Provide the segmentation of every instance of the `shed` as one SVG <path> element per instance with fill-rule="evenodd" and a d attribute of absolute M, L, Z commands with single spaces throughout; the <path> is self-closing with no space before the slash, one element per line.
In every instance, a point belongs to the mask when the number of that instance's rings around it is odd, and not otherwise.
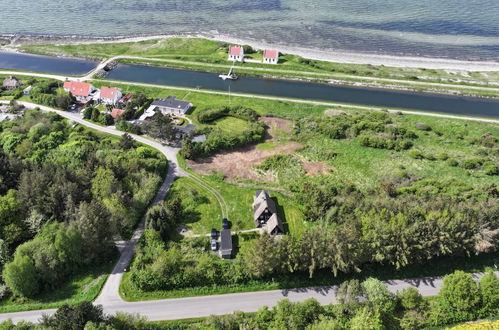
<path fill-rule="evenodd" d="M 223 229 L 220 233 L 220 250 L 219 248 L 220 257 L 224 259 L 231 259 L 233 255 L 233 252 L 232 237 L 230 229 Z"/>
<path fill-rule="evenodd" d="M 23 94 L 26 95 L 30 95 L 30 92 L 33 87 L 31 85 L 27 87 L 23 90 Z"/>

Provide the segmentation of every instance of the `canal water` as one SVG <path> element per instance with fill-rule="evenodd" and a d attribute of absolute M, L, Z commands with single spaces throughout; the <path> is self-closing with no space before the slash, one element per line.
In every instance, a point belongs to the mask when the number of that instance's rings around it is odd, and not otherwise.
<path fill-rule="evenodd" d="M 438 112 L 448 114 L 499 118 L 499 99 L 486 99 L 435 94 L 398 91 L 380 89 L 337 86 L 317 83 L 313 83 L 267 79 L 252 77 L 242 77 L 235 81 L 222 81 L 217 74 L 211 73 L 172 69 L 135 65 L 120 65 L 106 77 L 110 79 L 158 84 L 225 91 L 230 91 L 236 93 L 247 93 L 283 97 L 316 100 L 374 106 Z"/>
<path fill-rule="evenodd" d="M 62 75 L 82 75 L 88 72 L 97 66 L 96 62 L 86 60 L 78 59 L 61 58 L 23 54 L 0 52 L 0 68 L 9 69 L 14 69 L 55 74 Z"/>
<path fill-rule="evenodd" d="M 427 111 L 458 115 L 499 118 L 499 99 L 487 99 L 423 93 L 419 93 L 368 88 L 338 86 L 316 83 L 311 83 L 250 77 L 242 77 L 235 81 L 222 81 L 216 73 L 212 73 L 134 65 L 120 65 L 108 74 L 107 79 L 206 89 L 238 93 L 246 93 L 282 97 L 355 104 L 359 105 Z M 9 69 L 17 69 L 50 73 L 62 75 L 81 75 L 86 73 L 96 66 L 95 62 L 83 60 L 7 53 L 0 52 L 0 68 Z"/>

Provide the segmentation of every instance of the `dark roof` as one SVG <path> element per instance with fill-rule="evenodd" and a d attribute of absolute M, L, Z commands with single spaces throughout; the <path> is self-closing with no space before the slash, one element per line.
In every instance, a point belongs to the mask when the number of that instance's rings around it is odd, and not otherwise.
<path fill-rule="evenodd" d="M 189 102 L 181 100 L 177 100 L 175 96 L 169 96 L 166 98 L 159 98 L 155 100 L 152 104 L 153 106 L 157 106 L 170 108 L 177 109 L 188 109 L 192 106 Z"/>
<path fill-rule="evenodd" d="M 220 236 L 221 242 L 220 249 L 222 254 L 228 254 L 232 253 L 233 246 L 232 245 L 232 237 L 230 229 L 224 229 L 220 232 Z"/>
<path fill-rule="evenodd" d="M 181 132 L 185 134 L 187 134 L 195 130 L 197 125 L 189 124 L 185 126 L 176 126 L 176 129 Z"/>

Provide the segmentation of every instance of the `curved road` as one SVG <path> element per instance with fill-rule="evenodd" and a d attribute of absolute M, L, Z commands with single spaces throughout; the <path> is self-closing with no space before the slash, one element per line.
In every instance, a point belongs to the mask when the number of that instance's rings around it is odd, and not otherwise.
<path fill-rule="evenodd" d="M 106 313 L 113 314 L 117 312 L 137 313 L 147 317 L 150 321 L 202 317 L 212 315 L 228 314 L 235 311 L 254 312 L 265 305 L 270 306 L 276 305 L 279 300 L 287 298 L 293 301 L 300 301 L 310 298 L 315 298 L 322 304 L 335 303 L 338 286 L 290 289 L 194 297 L 136 302 L 125 302 L 119 295 L 119 286 L 124 270 L 130 262 L 133 255 L 134 248 L 143 231 L 144 225 L 143 220 L 139 225 L 131 240 L 127 242 L 116 265 L 95 302 L 102 305 Z M 179 176 L 191 176 L 179 167 L 176 158 L 178 149 L 166 146 L 144 137 L 132 135 L 135 140 L 157 149 L 167 157 L 169 165 L 167 176 L 155 198 L 153 204 L 159 203 L 164 198 L 175 178 Z M 389 290 L 394 293 L 409 286 L 416 287 L 423 296 L 437 295 L 442 285 L 442 277 L 427 277 L 415 279 L 384 281 Z M 113 128 L 100 126 L 84 120 L 77 114 L 57 110 L 47 107 L 25 102 L 18 102 L 29 108 L 38 107 L 45 111 L 55 112 L 64 117 L 102 132 L 120 136 L 124 133 Z M 22 321 L 37 322 L 45 314 L 53 314 L 55 309 L 0 314 L 0 322 L 9 319 L 16 323 Z M 478 273 L 473 275 L 477 280 L 485 274 Z M 499 272 L 494 273 L 499 276 Z M 0 103 L 8 103 L 4 101 Z"/>

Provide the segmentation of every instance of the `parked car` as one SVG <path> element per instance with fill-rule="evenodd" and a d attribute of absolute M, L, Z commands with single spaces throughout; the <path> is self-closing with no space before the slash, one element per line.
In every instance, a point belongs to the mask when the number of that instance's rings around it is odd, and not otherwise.
<path fill-rule="evenodd" d="M 211 249 L 212 251 L 216 251 L 217 249 L 217 240 L 215 239 L 211 239 Z"/>
<path fill-rule="evenodd" d="M 218 235 L 218 233 L 216 229 L 214 227 L 211 231 L 211 239 L 217 239 Z"/>
<path fill-rule="evenodd" d="M 224 229 L 230 229 L 230 223 L 227 218 L 223 218 L 222 222 L 223 228 Z"/>
<path fill-rule="evenodd" d="M 77 110 L 77 106 L 78 105 L 75 104 L 71 105 L 70 110 L 71 111 L 76 111 Z"/>

